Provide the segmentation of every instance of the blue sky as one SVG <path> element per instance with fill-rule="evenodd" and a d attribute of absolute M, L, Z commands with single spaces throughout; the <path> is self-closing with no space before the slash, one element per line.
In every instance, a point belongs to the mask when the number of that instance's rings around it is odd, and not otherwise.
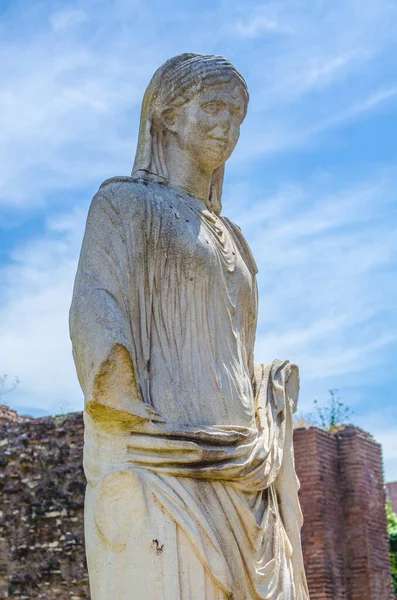
<path fill-rule="evenodd" d="M 142 94 L 153 72 L 165 59 L 184 51 L 223 54 L 239 68 L 248 82 L 251 100 L 238 147 L 228 163 L 222 212 L 240 225 L 254 251 L 259 267 L 260 309 L 255 361 L 265 363 L 276 357 L 292 359 L 301 369 L 301 412 L 311 411 L 314 397 L 325 402 L 329 388 L 338 388 L 340 396 L 354 411 L 353 422 L 371 432 L 383 446 L 387 480 L 397 479 L 397 413 L 396 390 L 397 332 L 397 142 L 397 2 L 393 0 L 291 0 L 258 3 L 251 1 L 112 1 L 0 0 L 0 373 L 20 376 L 21 384 L 5 398 L 12 407 L 36 415 L 82 409 L 83 401 L 73 367 L 67 320 L 76 265 L 89 203 L 101 182 L 112 175 L 129 174 L 133 162 Z"/>

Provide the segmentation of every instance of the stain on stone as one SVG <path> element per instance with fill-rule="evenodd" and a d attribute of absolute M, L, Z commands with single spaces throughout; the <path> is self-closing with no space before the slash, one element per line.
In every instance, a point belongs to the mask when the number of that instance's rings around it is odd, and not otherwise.
<path fill-rule="evenodd" d="M 164 544 L 160 545 L 159 541 L 157 539 L 153 539 L 152 544 L 154 544 L 156 548 L 156 552 L 157 554 L 161 554 L 162 553 L 164 548 Z"/>

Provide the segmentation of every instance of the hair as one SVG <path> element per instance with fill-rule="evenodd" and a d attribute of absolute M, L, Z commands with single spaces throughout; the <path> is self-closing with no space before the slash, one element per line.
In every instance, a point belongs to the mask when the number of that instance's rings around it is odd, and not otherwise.
<path fill-rule="evenodd" d="M 132 176 L 147 181 L 156 181 L 164 184 L 168 184 L 168 171 L 166 162 L 164 145 L 165 133 L 162 116 L 166 110 L 180 107 L 190 101 L 194 96 L 210 86 L 232 81 L 239 85 L 246 100 L 244 118 L 247 109 L 249 97 L 246 82 L 234 66 L 223 57 L 190 53 L 186 53 L 174 57 L 166 61 L 155 73 L 146 90 L 142 105 L 137 150 L 132 172 Z M 224 165 L 220 165 L 213 173 L 210 188 L 209 205 L 214 212 L 220 213 L 224 171 Z"/>

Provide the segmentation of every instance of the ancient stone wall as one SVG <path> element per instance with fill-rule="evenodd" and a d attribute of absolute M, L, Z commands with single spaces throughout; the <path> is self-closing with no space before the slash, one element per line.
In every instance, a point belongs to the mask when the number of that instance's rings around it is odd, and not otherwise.
<path fill-rule="evenodd" d="M 88 583 L 85 561 L 83 531 L 83 512 L 85 481 L 82 466 L 83 428 L 82 415 L 78 413 L 62 417 L 39 419 L 19 419 L 15 413 L 9 413 L 9 419 L 3 412 L 0 417 L 0 598 L 12 598 L 38 600 L 80 600 L 89 598 Z"/>
<path fill-rule="evenodd" d="M 83 428 L 82 415 L 78 413 L 61 417 L 38 419 L 23 418 L 12 411 L 0 408 L 0 599 L 67 600 L 89 599 L 88 582 L 84 555 L 83 512 L 85 482 L 82 466 Z M 335 434 L 330 434 L 314 428 L 296 430 L 294 438 L 297 470 L 301 481 L 301 502 L 305 521 L 302 536 L 311 600 L 387 600 L 391 599 L 390 572 L 384 503 L 384 493 L 380 447 L 365 433 L 355 428 L 347 427 Z"/>

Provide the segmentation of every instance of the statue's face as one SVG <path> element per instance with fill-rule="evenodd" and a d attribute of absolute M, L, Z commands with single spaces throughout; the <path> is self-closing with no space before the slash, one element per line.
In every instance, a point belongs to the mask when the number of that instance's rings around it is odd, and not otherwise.
<path fill-rule="evenodd" d="M 239 138 L 240 126 L 245 114 L 245 100 L 242 90 L 233 82 L 210 86 L 196 96 L 186 104 L 174 112 L 170 129 L 175 136 L 180 149 L 189 155 L 191 159 L 203 172 L 211 174 L 229 158 Z"/>

